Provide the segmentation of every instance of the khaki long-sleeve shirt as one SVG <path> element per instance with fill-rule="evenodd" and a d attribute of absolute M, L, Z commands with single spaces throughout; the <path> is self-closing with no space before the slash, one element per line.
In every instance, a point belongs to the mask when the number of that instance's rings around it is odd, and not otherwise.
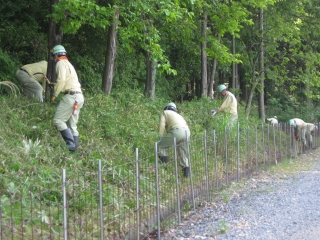
<path fill-rule="evenodd" d="M 56 63 L 57 82 L 54 89 L 54 96 L 58 96 L 60 92 L 72 91 L 76 91 L 81 92 L 81 84 L 79 83 L 77 74 L 72 64 L 67 60 L 61 60 Z"/>
<path fill-rule="evenodd" d="M 231 92 L 227 91 L 226 96 L 225 94 L 224 99 L 222 105 L 219 107 L 218 112 L 231 113 L 229 114 L 233 115 L 237 114 L 237 101 L 235 97 Z"/>
<path fill-rule="evenodd" d="M 302 119 L 296 118 L 291 119 L 293 120 L 298 128 L 302 128 L 306 126 L 306 121 L 305 123 Z"/>
<path fill-rule="evenodd" d="M 23 69 L 28 72 L 28 74 L 34 78 L 37 81 L 42 83 L 43 90 L 45 90 L 46 83 L 45 79 L 47 72 L 47 65 L 48 65 L 47 61 L 41 61 L 34 63 L 25 65 L 21 67 Z"/>
<path fill-rule="evenodd" d="M 277 125 L 278 124 L 278 120 L 274 118 L 267 118 L 267 122 L 268 121 L 273 125 Z"/>
<path fill-rule="evenodd" d="M 306 123 L 306 129 L 307 133 L 309 133 L 313 132 L 316 128 L 315 124 L 311 123 Z"/>
<path fill-rule="evenodd" d="M 160 117 L 159 130 L 159 137 L 163 137 L 165 129 L 168 133 L 172 128 L 177 127 L 183 127 L 188 128 L 188 126 L 184 118 L 179 114 L 171 110 L 164 110 Z"/>

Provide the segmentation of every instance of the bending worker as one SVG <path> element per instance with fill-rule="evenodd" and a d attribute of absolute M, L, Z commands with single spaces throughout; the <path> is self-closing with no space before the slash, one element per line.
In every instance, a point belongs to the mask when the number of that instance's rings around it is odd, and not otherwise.
<path fill-rule="evenodd" d="M 16 71 L 15 77 L 22 85 L 22 91 L 25 96 L 37 99 L 39 102 L 43 102 L 43 94 L 44 90 L 46 87 L 46 83 L 47 65 L 48 65 L 47 61 L 41 61 L 34 63 L 25 65 Z M 42 86 L 40 83 L 38 82 L 42 82 Z"/>
<path fill-rule="evenodd" d="M 237 101 L 234 95 L 226 89 L 228 88 L 223 84 L 218 86 L 218 92 L 224 97 L 222 105 L 219 107 L 217 113 L 221 112 L 225 113 L 225 115 L 229 117 L 229 126 L 233 126 L 235 122 L 236 122 L 238 118 L 237 109 Z"/>
<path fill-rule="evenodd" d="M 305 135 L 306 137 L 306 141 L 308 141 L 308 146 L 309 148 L 313 148 L 312 139 L 312 133 L 313 135 L 318 128 L 315 124 L 311 123 L 306 123 L 306 131 Z"/>
<path fill-rule="evenodd" d="M 271 118 L 267 118 L 267 121 L 270 122 L 273 127 L 278 125 L 278 121 L 276 116 L 275 116 Z"/>
<path fill-rule="evenodd" d="M 176 138 L 177 150 L 178 157 L 180 166 L 181 166 L 183 171 L 184 177 L 188 177 L 190 172 L 187 141 L 190 137 L 190 131 L 188 126 L 185 120 L 181 115 L 177 113 L 177 109 L 175 103 L 170 103 L 166 105 L 160 117 L 159 130 L 159 134 L 160 140 L 158 143 L 160 160 L 165 163 L 168 162 L 168 149 L 174 145 L 174 138 Z M 164 132 L 166 130 L 167 134 L 164 138 Z"/>
<path fill-rule="evenodd" d="M 56 63 L 56 68 L 57 80 L 54 89 L 54 94 L 51 99 L 51 102 L 54 103 L 56 98 L 60 92 L 64 94 L 57 108 L 56 112 L 54 116 L 53 123 L 60 132 L 66 144 L 67 148 L 71 151 L 75 151 L 78 146 L 79 137 L 79 133 L 77 129 L 77 125 L 79 117 L 80 110 L 84 103 L 84 97 L 81 90 L 81 84 L 79 83 L 77 74 L 72 64 L 68 60 L 65 48 L 61 45 L 56 45 L 51 51 L 53 57 Z M 77 105 L 77 109 L 74 109 L 75 105 Z"/>
<path fill-rule="evenodd" d="M 307 126 L 306 121 L 305 123 L 302 119 L 296 118 L 294 118 L 289 120 L 289 124 L 294 128 L 294 135 L 297 142 L 300 138 L 301 139 L 304 149 L 306 146 L 306 132 Z"/>

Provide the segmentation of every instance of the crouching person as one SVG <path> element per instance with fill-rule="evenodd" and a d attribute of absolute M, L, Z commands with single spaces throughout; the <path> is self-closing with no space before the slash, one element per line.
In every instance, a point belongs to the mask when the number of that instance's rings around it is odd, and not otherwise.
<path fill-rule="evenodd" d="M 158 143 L 160 160 L 165 163 L 168 162 L 168 149 L 174 145 L 174 138 L 176 138 L 177 152 L 179 161 L 179 165 L 181 166 L 183 171 L 184 177 L 188 177 L 190 173 L 190 169 L 188 155 L 188 149 L 187 142 L 190 137 L 190 131 L 188 126 L 185 120 L 181 115 L 177 113 L 177 109 L 175 103 L 168 103 L 161 114 L 160 118 L 159 129 L 159 134 L 160 140 Z M 165 129 L 168 135 L 164 136 Z"/>

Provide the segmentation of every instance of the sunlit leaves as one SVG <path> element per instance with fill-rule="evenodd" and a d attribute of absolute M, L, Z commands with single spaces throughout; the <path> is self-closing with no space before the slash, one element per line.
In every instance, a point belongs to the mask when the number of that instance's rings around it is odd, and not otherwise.
<path fill-rule="evenodd" d="M 109 7 L 100 6 L 96 4 L 96 1 L 88 0 L 89 1 L 75 0 L 61 0 L 58 4 L 54 5 L 55 12 L 51 16 L 58 22 L 62 22 L 62 29 L 67 33 L 75 34 L 82 25 L 86 24 L 90 25 L 94 27 L 100 27 L 105 28 L 111 25 L 110 20 L 112 16 L 113 12 L 113 8 Z"/>

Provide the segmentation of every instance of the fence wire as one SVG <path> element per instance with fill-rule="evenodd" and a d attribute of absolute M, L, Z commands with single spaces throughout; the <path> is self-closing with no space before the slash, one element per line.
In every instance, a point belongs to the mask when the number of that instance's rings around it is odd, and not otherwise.
<path fill-rule="evenodd" d="M 175 143 L 167 149 L 168 161 L 162 162 L 159 156 L 160 150 L 155 142 L 155 153 L 140 152 L 136 148 L 135 157 L 124 164 L 112 165 L 98 161 L 95 170 L 89 171 L 75 172 L 63 170 L 60 176 L 35 179 L 30 176 L 26 179 L 1 177 L 0 220 L 0 240 L 13 239 L 92 239 L 161 239 L 161 231 L 168 226 L 181 223 L 183 218 L 189 211 L 193 211 L 206 202 L 212 202 L 221 189 L 229 186 L 231 182 L 238 181 L 243 178 L 249 178 L 259 171 L 266 170 L 272 165 L 280 163 L 283 159 L 294 158 L 319 147 L 319 127 L 314 130 L 312 138 L 308 137 L 306 146 L 296 136 L 293 129 L 287 124 L 281 124 L 274 126 L 262 124 L 242 129 L 239 125 L 224 131 L 205 131 L 203 136 L 194 137 L 185 143 Z M 179 144 L 187 144 L 190 172 L 189 177 L 185 177 L 180 163 Z M 39 186 L 33 186 L 29 183 L 39 182 Z"/>

